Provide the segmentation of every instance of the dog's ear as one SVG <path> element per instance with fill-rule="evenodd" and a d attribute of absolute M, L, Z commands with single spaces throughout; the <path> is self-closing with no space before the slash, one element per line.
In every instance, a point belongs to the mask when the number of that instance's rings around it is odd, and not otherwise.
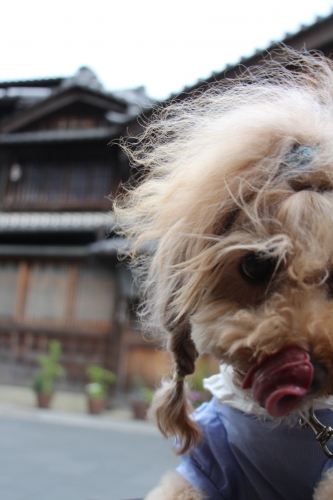
<path fill-rule="evenodd" d="M 175 367 L 174 378 L 170 381 L 165 381 L 160 389 L 156 392 L 150 412 L 156 420 L 160 430 L 165 437 L 174 436 L 178 438 L 176 450 L 177 454 L 181 454 L 197 445 L 201 435 L 199 428 L 190 415 L 193 411 L 193 408 L 189 401 L 185 381 L 186 376 L 193 373 L 195 369 L 195 364 L 198 354 L 193 341 L 190 335 L 190 325 L 179 322 L 171 334 L 168 347 L 174 358 Z"/>

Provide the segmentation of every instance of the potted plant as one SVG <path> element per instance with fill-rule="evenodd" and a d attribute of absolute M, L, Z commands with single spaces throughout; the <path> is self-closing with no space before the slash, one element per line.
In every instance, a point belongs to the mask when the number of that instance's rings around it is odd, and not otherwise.
<path fill-rule="evenodd" d="M 147 413 L 153 398 L 154 392 L 156 392 L 152 389 L 143 385 L 138 385 L 134 391 L 131 398 L 133 414 L 135 419 L 145 420 L 147 417 Z"/>
<path fill-rule="evenodd" d="M 61 355 L 61 346 L 59 342 L 55 340 L 51 340 L 48 345 L 48 351 L 46 355 L 41 355 L 38 360 L 40 368 L 33 378 L 32 383 L 32 387 L 37 396 L 37 403 L 40 408 L 49 408 L 54 390 L 54 381 L 64 375 L 65 371 L 63 367 L 58 362 Z"/>
<path fill-rule="evenodd" d="M 96 365 L 91 365 L 87 367 L 86 372 L 89 382 L 86 386 L 86 390 L 88 398 L 88 405 L 89 413 L 94 414 L 100 414 L 105 408 L 105 406 L 110 387 L 110 386 L 114 384 L 116 380 L 115 374 L 108 370 Z"/>

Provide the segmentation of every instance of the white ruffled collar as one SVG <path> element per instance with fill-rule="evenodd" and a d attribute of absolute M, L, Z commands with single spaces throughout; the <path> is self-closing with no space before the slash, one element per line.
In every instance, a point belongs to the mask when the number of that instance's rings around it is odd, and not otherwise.
<path fill-rule="evenodd" d="M 250 390 L 241 390 L 236 387 L 233 382 L 233 376 L 234 376 L 232 367 L 224 364 L 220 365 L 220 373 L 203 380 L 203 385 L 205 389 L 209 391 L 212 395 L 216 397 L 219 403 L 228 405 L 245 413 L 251 413 L 257 416 L 267 416 L 266 410 L 253 401 Z M 333 412 L 333 396 L 329 396 L 331 397 L 315 399 L 313 402 L 314 409 L 329 409 Z"/>

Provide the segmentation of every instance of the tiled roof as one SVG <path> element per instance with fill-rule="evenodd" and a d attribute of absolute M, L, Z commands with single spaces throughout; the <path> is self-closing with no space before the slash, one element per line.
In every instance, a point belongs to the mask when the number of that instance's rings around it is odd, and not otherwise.
<path fill-rule="evenodd" d="M 111 256 L 113 255 L 117 255 L 118 251 L 123 250 L 129 250 L 131 246 L 130 240 L 120 237 L 113 237 L 115 238 L 99 241 L 89 245 L 89 250 L 91 254 L 102 256 L 105 255 Z"/>
<path fill-rule="evenodd" d="M 61 246 L 45 245 L 46 246 L 38 245 L 24 245 L 7 244 L 3 245 L 0 245 L 0 257 L 18 257 L 23 256 L 24 258 L 29 257 L 45 257 L 52 258 L 56 257 L 71 258 L 84 258 L 89 256 L 88 247 L 86 246 L 71 246 L 65 245 Z"/>
<path fill-rule="evenodd" d="M 100 227 L 112 228 L 114 224 L 114 218 L 113 214 L 107 214 L 99 212 L 65 212 L 61 213 L 39 212 L 0 212 L 0 232 L 10 232 L 41 231 L 71 231 L 75 230 L 82 231 L 89 231 L 94 230 Z"/>
<path fill-rule="evenodd" d="M 91 254 L 102 256 L 108 256 L 117 255 L 118 251 L 131 251 L 134 245 L 134 240 L 128 239 L 121 237 L 114 237 L 109 239 L 96 242 L 89 245 L 89 250 Z M 138 250 L 146 252 L 153 250 L 154 246 L 153 240 L 143 245 L 139 246 Z"/>
<path fill-rule="evenodd" d="M 286 33 L 282 40 L 277 41 L 273 41 L 264 49 L 255 49 L 252 54 L 246 57 L 241 57 L 238 62 L 231 64 L 227 64 L 219 71 L 215 71 L 205 78 L 201 78 L 192 85 L 186 86 L 178 92 L 172 94 L 167 98 L 166 102 L 172 101 L 175 98 L 186 97 L 188 93 L 217 80 L 221 80 L 227 77 L 234 77 L 228 74 L 229 71 L 233 72 L 237 67 L 249 67 L 260 63 L 264 54 L 276 49 L 281 43 L 300 51 L 304 47 L 308 50 L 321 50 L 323 45 L 333 41 L 333 33 L 332 29 L 333 15 L 333 8 L 331 13 L 325 17 L 317 16 L 312 24 L 306 25 L 302 25 L 293 33 Z"/>
<path fill-rule="evenodd" d="M 80 140 L 108 140 L 116 136 L 121 132 L 121 128 L 117 126 L 106 127 L 83 129 L 78 129 L 52 130 L 48 130 L 32 132 L 21 132 L 0 134 L 0 144 L 7 144 L 39 142 L 75 141 Z"/>
<path fill-rule="evenodd" d="M 57 77 L 51 78 L 24 80 L 20 80 L 2 81 L 0 83 L 0 88 L 8 88 L 12 87 L 21 88 L 19 87 L 28 88 L 39 88 L 52 87 L 59 86 L 66 77 Z"/>

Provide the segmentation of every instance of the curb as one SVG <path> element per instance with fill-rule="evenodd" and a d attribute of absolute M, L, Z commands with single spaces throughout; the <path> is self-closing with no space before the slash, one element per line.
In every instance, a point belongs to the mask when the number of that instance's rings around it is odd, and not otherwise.
<path fill-rule="evenodd" d="M 128 419 L 118 419 L 114 417 L 109 417 L 68 413 L 55 410 L 48 410 L 36 408 L 31 408 L 22 407 L 6 404 L 0 404 L 0 419 L 12 419 L 46 424 L 61 425 L 76 427 L 115 431 L 119 432 L 130 433 L 154 435 L 160 435 L 160 433 L 153 423 L 146 421 L 140 421 Z"/>

